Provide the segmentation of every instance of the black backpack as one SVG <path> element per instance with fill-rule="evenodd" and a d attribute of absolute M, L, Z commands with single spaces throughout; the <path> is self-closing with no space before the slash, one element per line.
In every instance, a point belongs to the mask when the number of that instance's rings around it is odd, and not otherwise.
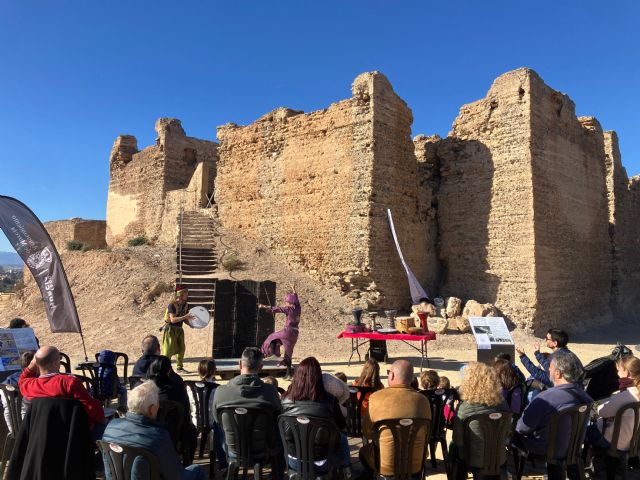
<path fill-rule="evenodd" d="M 609 397 L 614 392 L 619 390 L 619 385 L 616 364 L 617 361 L 626 356 L 634 354 L 626 345 L 617 344 L 609 356 L 597 358 L 584 367 L 584 376 L 585 384 L 588 380 L 587 386 L 585 390 L 594 400 L 598 400 Z"/>

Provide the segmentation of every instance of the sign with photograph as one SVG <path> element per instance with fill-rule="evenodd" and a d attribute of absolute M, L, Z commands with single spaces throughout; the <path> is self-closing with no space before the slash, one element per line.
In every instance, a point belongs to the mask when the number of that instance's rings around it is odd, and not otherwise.
<path fill-rule="evenodd" d="M 513 340 L 503 318 L 501 317 L 470 317 L 469 322 L 477 344 L 478 349 L 490 350 L 492 345 L 513 345 Z"/>
<path fill-rule="evenodd" d="M 21 369 L 20 360 L 21 354 L 26 351 L 37 351 L 38 347 L 33 329 L 29 328 L 16 328 L 14 329 L 0 329 L 0 372 L 5 371 L 17 370 Z"/>

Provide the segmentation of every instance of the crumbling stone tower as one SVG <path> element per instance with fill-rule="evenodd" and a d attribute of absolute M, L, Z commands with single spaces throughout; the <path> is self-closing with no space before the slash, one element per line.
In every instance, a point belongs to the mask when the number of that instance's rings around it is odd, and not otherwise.
<path fill-rule="evenodd" d="M 152 242 L 170 245 L 175 243 L 177 215 L 181 207 L 190 210 L 206 206 L 208 197 L 213 194 L 217 153 L 217 143 L 186 136 L 179 119 L 159 118 L 155 127 L 158 137 L 155 145 L 138 152 L 136 137 L 129 135 L 122 135 L 116 138 L 110 157 L 110 181 L 107 205 L 107 244 L 112 246 L 126 244 L 127 240 L 137 236 L 144 236 Z"/>
<path fill-rule="evenodd" d="M 353 299 L 369 305 L 384 306 L 402 306 L 408 304 L 406 277 L 393 245 L 385 210 L 391 208 L 402 247 L 409 263 L 416 274 L 430 288 L 437 284 L 437 259 L 435 251 L 435 231 L 427 227 L 434 217 L 422 191 L 411 135 L 412 112 L 398 96 L 384 75 L 374 72 L 359 75 L 352 84 L 352 98 L 333 104 L 327 109 L 306 114 L 283 108 L 275 110 L 248 126 L 226 125 L 218 128 L 219 154 L 215 196 L 220 220 L 223 225 L 261 242 L 290 261 L 301 265 L 323 282 L 338 286 Z"/>
<path fill-rule="evenodd" d="M 448 138 L 441 143 L 438 154 L 441 165 L 441 181 L 439 198 L 440 254 L 445 272 L 443 293 L 472 297 L 497 304 L 505 314 L 522 326 L 540 329 L 576 321 L 587 322 L 607 319 L 611 314 L 610 290 L 612 277 L 604 138 L 600 125 L 593 117 L 576 118 L 574 104 L 568 97 L 548 87 L 536 73 L 529 69 L 519 69 L 500 76 L 493 84 L 485 99 L 463 106 Z"/>

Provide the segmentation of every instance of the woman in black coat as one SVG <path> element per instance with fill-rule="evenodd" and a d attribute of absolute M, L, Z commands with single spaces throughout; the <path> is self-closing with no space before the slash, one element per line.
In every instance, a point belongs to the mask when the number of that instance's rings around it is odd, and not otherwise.
<path fill-rule="evenodd" d="M 346 427 L 346 422 L 340 410 L 337 399 L 325 391 L 323 383 L 320 365 L 315 357 L 308 357 L 300 362 L 296 369 L 291 383 L 282 400 L 283 415 L 308 416 L 332 419 L 342 433 Z M 321 474 L 327 473 L 328 447 L 328 432 L 320 430 L 315 440 L 314 459 L 317 468 L 316 473 Z M 344 476 L 350 476 L 346 470 L 350 467 L 349 449 L 346 435 L 341 433 L 340 440 L 336 454 L 336 461 L 343 470 Z M 293 436 L 289 429 L 285 428 L 283 441 L 287 442 L 290 452 L 295 451 Z M 290 469 L 298 470 L 299 464 L 297 459 L 290 457 L 288 461 Z"/>

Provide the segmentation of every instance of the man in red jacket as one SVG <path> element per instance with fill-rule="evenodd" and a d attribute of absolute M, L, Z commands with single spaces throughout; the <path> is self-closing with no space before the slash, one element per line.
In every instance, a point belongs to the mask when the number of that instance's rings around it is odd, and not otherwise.
<path fill-rule="evenodd" d="M 97 400 L 91 397 L 80 380 L 72 375 L 60 373 L 60 354 L 57 348 L 52 346 L 44 346 L 37 351 L 32 361 L 24 370 L 19 379 L 18 384 L 22 395 L 29 400 L 42 397 L 62 397 L 76 399 L 83 405 L 88 417 L 91 428 L 95 431 L 103 431 L 106 421 L 101 403 Z"/>

